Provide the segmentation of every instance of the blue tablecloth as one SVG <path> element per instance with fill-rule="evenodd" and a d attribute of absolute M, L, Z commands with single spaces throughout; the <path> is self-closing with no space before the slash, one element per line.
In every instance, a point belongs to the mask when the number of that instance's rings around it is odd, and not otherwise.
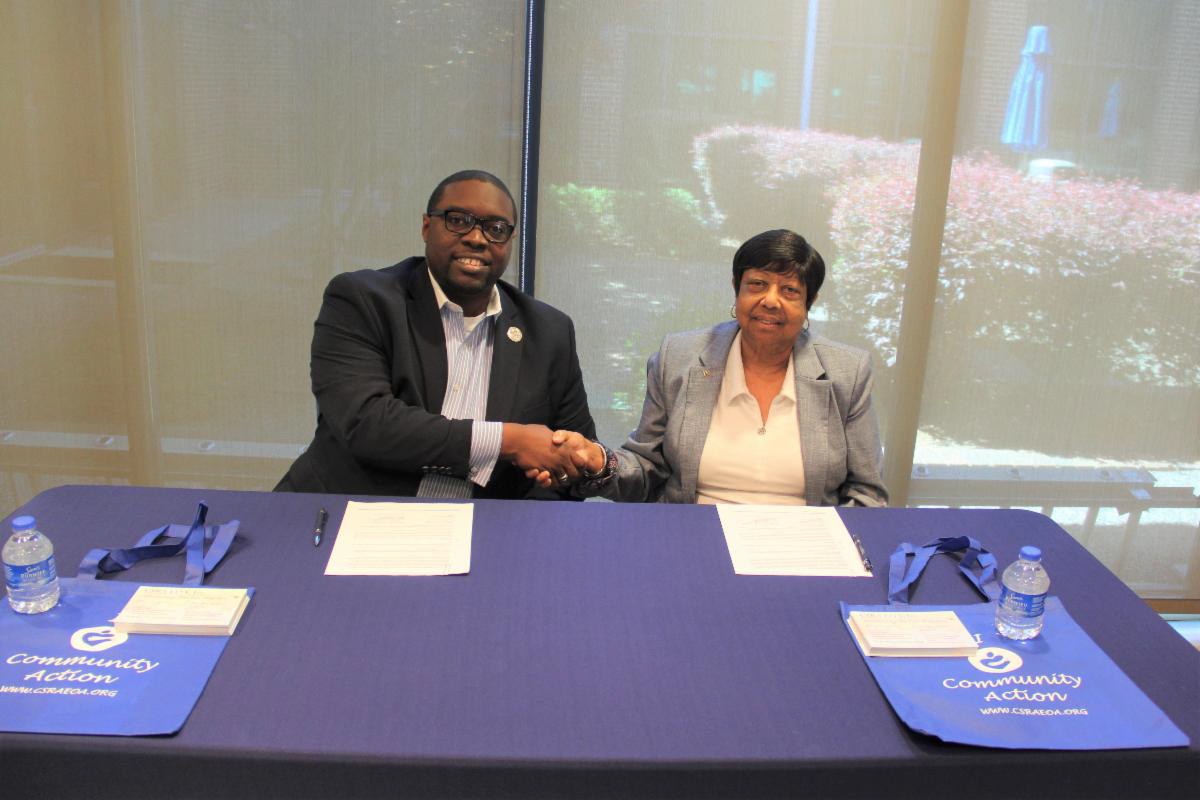
<path fill-rule="evenodd" d="M 1002 752 L 947 745 L 909 731 L 895 718 L 841 624 L 837 603 L 885 603 L 886 572 L 869 579 L 735 576 L 715 511 L 712 507 L 476 501 L 471 575 L 427 578 L 325 577 L 331 537 L 317 550 L 310 540 L 315 511 L 325 505 L 336 532 L 347 497 L 116 487 L 64 487 L 44 492 L 16 513 L 32 513 L 55 543 L 65 575 L 90 547 L 127 545 L 153 526 L 188 520 L 200 498 L 210 503 L 210 523 L 241 519 L 241 537 L 209 584 L 257 587 L 258 593 L 182 732 L 173 737 L 128 739 L 0 734 L 5 786 L 21 796 L 171 795 L 217 797 L 388 796 L 934 796 L 970 785 L 972 796 L 1194 796 L 1200 773 L 1200 748 L 1070 753 Z M 1058 595 L 1090 636 L 1194 742 L 1200 741 L 1200 655 L 1048 517 L 1024 511 L 843 509 L 841 515 L 879 566 L 900 541 L 924 542 L 940 535 L 970 533 L 1008 563 L 1023 543 L 1040 546 Z M 949 559 L 935 559 L 914 593 L 913 603 L 970 603 L 978 600 Z M 180 561 L 138 565 L 121 580 L 180 581 Z"/>

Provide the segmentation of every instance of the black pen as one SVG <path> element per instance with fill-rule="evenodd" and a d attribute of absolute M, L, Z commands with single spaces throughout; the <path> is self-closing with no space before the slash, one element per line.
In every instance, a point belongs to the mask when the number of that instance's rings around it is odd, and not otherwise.
<path fill-rule="evenodd" d="M 315 548 L 321 544 L 324 530 L 328 516 L 326 508 L 321 508 L 317 513 L 315 525 L 313 533 L 313 544 Z"/>
<path fill-rule="evenodd" d="M 856 535 L 851 534 L 851 537 L 855 544 L 859 553 L 863 566 L 867 571 L 873 573 L 873 568 L 860 538 Z"/>

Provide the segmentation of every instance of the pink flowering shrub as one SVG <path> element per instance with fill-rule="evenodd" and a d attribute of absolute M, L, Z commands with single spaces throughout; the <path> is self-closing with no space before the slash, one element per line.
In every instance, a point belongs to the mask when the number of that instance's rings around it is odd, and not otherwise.
<path fill-rule="evenodd" d="M 973 340 L 1008 341 L 1018 349 L 1032 347 L 1078 348 L 1080 362 L 1096 362 L 1115 379 L 1179 386 L 1200 381 L 1200 335 L 1196 321 L 1171 312 L 1176 291 L 1197 293 L 1200 264 L 1200 199 L 1182 193 L 1145 190 L 1130 184 L 1092 181 L 1030 182 L 989 155 L 960 157 L 953 163 L 943 238 L 937 313 L 939 330 L 967 336 L 956 344 L 962 350 Z M 915 193 L 915 171 L 881 169 L 878 173 L 848 177 L 842 184 L 829 223 L 838 259 L 833 277 L 838 316 L 867 315 L 869 336 L 886 362 L 894 361 Z"/>
<path fill-rule="evenodd" d="M 1146 190 L 1130 183 L 1087 180 L 1033 182 L 989 154 L 971 154 L 954 160 L 946 212 L 938 303 L 941 329 L 1042 346 L 1065 344 L 1060 312 L 1070 307 L 1076 331 L 1088 331 L 1089 348 L 1106 351 L 1114 373 L 1152 382 L 1184 383 L 1200 381 L 1197 323 L 1162 312 L 1162 298 L 1180 290 L 1196 292 L 1200 274 L 1200 198 L 1179 192 Z M 830 283 L 822 298 L 834 318 L 864 320 L 868 337 L 886 363 L 894 362 L 913 214 L 919 146 L 813 131 L 729 126 L 705 133 L 694 140 L 693 158 L 711 221 L 739 239 L 773 225 L 762 221 L 761 208 L 797 207 L 809 224 L 798 229 L 813 240 L 831 266 Z M 754 218 L 729 225 L 748 206 L 756 207 Z M 820 206 L 825 216 L 814 220 L 811 211 Z M 1094 330 L 1109 331 L 1099 342 Z"/>

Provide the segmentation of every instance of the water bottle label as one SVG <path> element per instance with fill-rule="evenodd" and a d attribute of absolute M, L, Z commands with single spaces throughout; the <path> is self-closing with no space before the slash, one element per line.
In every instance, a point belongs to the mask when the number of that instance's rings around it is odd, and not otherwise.
<path fill-rule="evenodd" d="M 53 581 L 57 576 L 54 556 L 51 555 L 44 560 L 26 565 L 16 565 L 4 564 L 6 584 L 15 589 L 38 587 Z"/>
<path fill-rule="evenodd" d="M 1001 590 L 1000 605 L 1008 610 L 1020 615 L 1030 617 L 1040 617 L 1044 612 L 1044 606 L 1047 593 L 1033 594 L 1028 594 L 1012 591 L 1006 586 Z"/>

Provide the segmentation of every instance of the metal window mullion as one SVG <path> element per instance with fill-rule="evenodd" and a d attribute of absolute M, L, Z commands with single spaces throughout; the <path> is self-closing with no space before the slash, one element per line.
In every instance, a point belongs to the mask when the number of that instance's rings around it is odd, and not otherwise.
<path fill-rule="evenodd" d="M 528 0 L 526 4 L 526 34 L 523 129 L 521 159 L 522 166 L 520 196 L 518 287 L 527 294 L 534 295 L 536 250 L 537 205 L 539 165 L 541 98 L 545 9 L 545 0 Z"/>

